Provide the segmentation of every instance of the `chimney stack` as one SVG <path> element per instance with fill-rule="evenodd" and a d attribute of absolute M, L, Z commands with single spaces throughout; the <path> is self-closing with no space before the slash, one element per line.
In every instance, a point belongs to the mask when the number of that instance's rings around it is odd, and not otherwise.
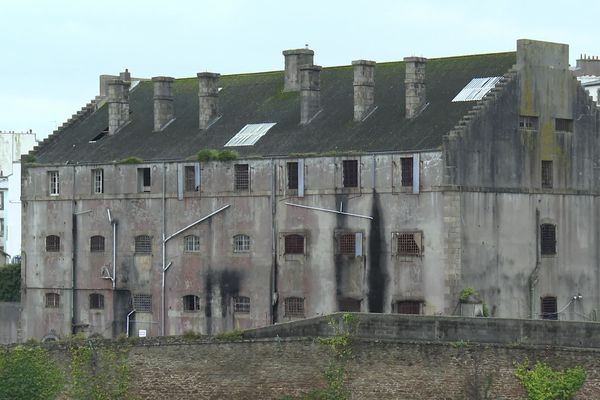
<path fill-rule="evenodd" d="M 322 67 L 315 65 L 302 65 L 300 68 L 300 103 L 301 107 L 300 114 L 300 123 L 304 125 L 308 124 L 320 111 L 320 74 Z"/>
<path fill-rule="evenodd" d="M 198 97 L 199 95 L 199 128 L 202 130 L 208 129 L 219 115 L 218 102 L 218 81 L 220 74 L 216 73 L 205 72 L 197 74 L 199 87 Z"/>
<path fill-rule="evenodd" d="M 160 131 L 170 122 L 174 119 L 174 110 L 172 86 L 174 78 L 170 77 L 158 76 L 160 77 L 153 77 L 152 79 L 154 91 L 154 131 Z"/>
<path fill-rule="evenodd" d="M 359 60 L 352 61 L 354 72 L 354 79 L 353 83 L 354 89 L 354 121 L 360 122 L 366 118 L 372 111 L 374 107 L 375 97 L 375 61 Z"/>
<path fill-rule="evenodd" d="M 417 116 L 423 109 L 426 103 L 425 72 L 426 58 L 418 57 L 406 57 L 404 60 L 406 69 L 405 78 L 405 114 L 406 118 L 411 119 Z"/>
<path fill-rule="evenodd" d="M 109 135 L 113 135 L 126 124 L 129 122 L 129 93 L 130 83 L 119 79 L 115 79 L 108 82 L 108 95 Z"/>
<path fill-rule="evenodd" d="M 284 50 L 283 53 L 285 60 L 284 85 L 283 92 L 292 91 L 300 91 L 300 66 L 305 65 L 312 65 L 313 61 L 314 51 L 307 48 L 303 49 Z"/>

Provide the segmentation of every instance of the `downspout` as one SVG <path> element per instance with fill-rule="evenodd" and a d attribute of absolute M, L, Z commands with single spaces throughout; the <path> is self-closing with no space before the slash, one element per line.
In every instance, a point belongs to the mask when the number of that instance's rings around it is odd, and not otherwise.
<path fill-rule="evenodd" d="M 535 312 L 535 287 L 537 283 L 538 279 L 538 275 L 541 262 L 540 257 L 540 231 L 539 233 L 540 225 L 540 211 L 536 207 L 536 217 L 535 221 L 536 225 L 535 229 L 536 235 L 536 246 L 535 250 L 536 254 L 536 263 L 534 269 L 530 275 L 529 279 L 530 311 L 530 318 L 534 320 Z"/>
<path fill-rule="evenodd" d="M 129 337 L 130 325 L 130 316 L 137 311 L 134 309 L 128 313 L 126 319 L 126 336 Z"/>
<path fill-rule="evenodd" d="M 72 237 L 71 241 L 72 247 L 72 270 L 71 299 L 72 307 L 71 314 L 72 312 L 71 325 L 71 333 L 74 334 L 76 333 L 77 320 L 76 313 L 77 308 L 76 281 L 77 283 L 76 274 L 76 257 L 77 235 L 77 222 L 75 192 L 76 185 L 75 180 L 75 165 L 73 165 L 72 170 L 72 207 Z"/>
<path fill-rule="evenodd" d="M 165 283 L 165 273 L 168 268 L 166 265 L 166 165 L 163 161 L 162 166 L 163 166 L 162 181 L 162 274 L 161 309 L 161 336 L 165 336 L 165 297 L 164 293 Z"/>
<path fill-rule="evenodd" d="M 271 187 L 271 194 L 270 198 L 272 211 L 271 219 L 272 241 L 272 261 L 270 281 L 269 303 L 271 304 L 270 311 L 270 316 L 269 316 L 271 324 L 275 324 L 277 321 L 277 266 L 277 255 L 276 218 L 276 200 L 275 196 L 276 184 L 276 166 L 273 159 L 271 159 L 271 168 L 272 172 Z"/>
<path fill-rule="evenodd" d="M 113 265 L 112 272 L 112 290 L 114 291 L 116 288 L 116 255 L 117 251 L 116 242 L 117 244 L 116 237 L 117 233 L 116 229 L 117 225 L 117 220 L 114 220 L 111 215 L 110 209 L 107 208 L 107 212 L 109 221 L 112 226 L 112 245 L 113 249 L 112 254 L 112 267 Z"/>

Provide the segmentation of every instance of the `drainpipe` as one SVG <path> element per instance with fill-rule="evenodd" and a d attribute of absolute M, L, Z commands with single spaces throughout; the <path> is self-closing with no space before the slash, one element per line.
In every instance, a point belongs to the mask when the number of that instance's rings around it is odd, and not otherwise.
<path fill-rule="evenodd" d="M 130 325 L 130 316 L 137 311 L 134 309 L 128 313 L 126 319 L 126 336 L 129 337 Z"/>
<path fill-rule="evenodd" d="M 536 263 L 534 269 L 530 275 L 529 279 L 530 311 L 530 318 L 533 319 L 536 313 L 535 310 L 535 303 L 534 299 L 535 293 L 535 287 L 537 283 L 539 270 L 541 261 L 540 258 L 540 231 L 539 233 L 540 225 L 540 211 L 536 207 L 536 219 L 535 221 L 536 225 L 535 229 L 536 233 L 536 246 L 535 250 L 536 254 Z"/>
<path fill-rule="evenodd" d="M 271 217 L 272 221 L 271 225 L 272 235 L 272 261 L 270 283 L 270 289 L 269 293 L 270 295 L 269 302 L 271 305 L 269 308 L 270 312 L 270 316 L 269 316 L 271 324 L 275 324 L 277 321 L 277 315 L 276 311 L 277 303 L 276 299 L 277 289 L 277 250 L 276 223 L 276 201 L 275 197 L 276 183 L 276 166 L 273 159 L 271 159 L 272 180 L 271 181 L 271 201 L 272 215 Z"/>
<path fill-rule="evenodd" d="M 166 165 L 163 161 L 162 188 L 162 280 L 161 303 L 162 306 L 161 311 L 161 336 L 165 336 L 165 298 L 164 294 L 165 280 L 165 273 L 168 268 L 166 265 L 166 238 L 165 240 L 166 232 Z"/>
<path fill-rule="evenodd" d="M 112 239 L 113 244 L 112 261 L 113 268 L 112 275 L 112 290 L 114 291 L 116 288 L 116 254 L 117 250 L 116 245 L 116 234 L 117 220 L 113 219 L 111 215 L 110 209 L 107 208 L 108 217 L 109 221 L 112 226 Z"/>
<path fill-rule="evenodd" d="M 76 254 L 77 232 L 76 202 L 75 197 L 75 190 L 76 186 L 75 179 L 75 165 L 73 165 L 72 170 L 72 199 L 73 197 L 72 206 L 72 237 L 71 241 L 72 249 L 72 284 L 71 297 L 72 307 L 71 314 L 72 312 L 71 325 L 71 333 L 73 334 L 77 333 L 75 331 L 77 323 L 77 319 L 76 314 L 77 309 L 76 302 L 77 304 L 76 285 Z"/>

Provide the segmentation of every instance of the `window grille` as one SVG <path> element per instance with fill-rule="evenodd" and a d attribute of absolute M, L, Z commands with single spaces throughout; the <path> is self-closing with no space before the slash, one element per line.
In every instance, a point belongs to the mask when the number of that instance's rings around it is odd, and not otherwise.
<path fill-rule="evenodd" d="M 90 251 L 93 252 L 103 252 L 105 249 L 105 238 L 102 236 L 97 235 L 99 236 L 92 236 L 90 240 Z"/>
<path fill-rule="evenodd" d="M 135 253 L 152 253 L 152 240 L 150 236 L 146 235 L 135 236 Z"/>
<path fill-rule="evenodd" d="M 250 298 L 245 296 L 237 296 L 233 298 L 234 312 L 239 313 L 249 313 L 250 311 Z"/>
<path fill-rule="evenodd" d="M 195 171 L 195 167 L 193 166 L 185 166 L 185 171 L 184 169 L 185 175 L 185 190 L 186 192 L 190 192 L 197 191 L 196 182 Z"/>
<path fill-rule="evenodd" d="M 415 232 L 411 233 L 397 233 L 397 255 L 410 256 L 420 256 L 421 252 L 421 242 L 417 243 L 417 236 Z"/>
<path fill-rule="evenodd" d="M 55 235 L 50 235 L 46 237 L 46 251 L 49 252 L 59 252 L 60 250 L 60 237 Z"/>
<path fill-rule="evenodd" d="M 249 190 L 249 168 L 248 164 L 236 164 L 234 170 L 235 176 L 235 180 L 234 184 L 235 190 Z"/>
<path fill-rule="evenodd" d="M 304 254 L 304 236 L 296 234 L 292 234 L 290 235 L 286 235 L 284 241 L 285 247 L 284 254 Z"/>
<path fill-rule="evenodd" d="M 287 165 L 288 185 L 288 189 L 298 189 L 298 162 L 288 162 Z"/>
<path fill-rule="evenodd" d="M 46 293 L 45 298 L 45 307 L 48 308 L 59 308 L 60 304 L 60 295 L 56 293 Z"/>
<path fill-rule="evenodd" d="M 94 293 L 89 295 L 89 308 L 92 309 L 104 309 L 104 297 L 102 294 Z"/>
<path fill-rule="evenodd" d="M 573 120 L 571 119 L 566 119 L 556 118 L 555 121 L 555 130 L 558 131 L 569 132 L 573 132 Z"/>
<path fill-rule="evenodd" d="M 402 314 L 413 314 L 417 315 L 421 314 L 421 307 L 422 303 L 419 301 L 406 300 L 408 301 L 398 301 L 396 305 L 396 309 L 397 313 Z"/>
<path fill-rule="evenodd" d="M 284 300 L 285 306 L 285 317 L 304 317 L 305 313 L 304 306 L 304 299 L 297 297 L 289 297 Z"/>
<path fill-rule="evenodd" d="M 183 296 L 183 305 L 184 311 L 199 311 L 200 309 L 200 300 L 199 296 L 195 295 L 185 295 L 187 296 Z"/>
<path fill-rule="evenodd" d="M 134 294 L 133 297 L 133 306 L 137 313 L 138 312 L 152 312 L 152 295 L 148 294 Z"/>
<path fill-rule="evenodd" d="M 542 188 L 552 188 L 553 186 L 553 161 L 549 160 L 542 160 L 542 168 L 541 172 Z"/>
<path fill-rule="evenodd" d="M 358 187 L 358 160 L 343 160 L 343 187 Z"/>
<path fill-rule="evenodd" d="M 4 235 L 4 219 L 2 218 L 0 218 L 0 237 L 3 237 Z"/>
<path fill-rule="evenodd" d="M 552 296 L 549 296 L 541 298 L 541 315 L 542 319 L 554 320 L 558 320 L 557 305 L 557 298 Z"/>
<path fill-rule="evenodd" d="M 357 299 L 349 298 L 343 298 L 338 300 L 338 308 L 340 312 L 360 312 L 361 310 L 361 300 Z"/>
<path fill-rule="evenodd" d="M 54 195 L 59 195 L 60 190 L 59 189 L 59 172 L 57 171 L 49 171 L 48 173 L 49 185 L 49 193 L 51 196 Z"/>
<path fill-rule="evenodd" d="M 97 194 L 101 194 L 104 192 L 103 183 L 103 169 L 94 169 L 93 171 L 92 169 L 93 183 L 93 193 Z"/>
<path fill-rule="evenodd" d="M 194 235 L 189 235 L 184 237 L 184 251 L 187 252 L 196 252 L 200 251 L 200 239 L 198 236 Z"/>
<path fill-rule="evenodd" d="M 4 208 L 4 191 L 0 191 L 0 210 L 3 210 Z"/>
<path fill-rule="evenodd" d="M 338 239 L 339 245 L 339 253 L 344 254 L 355 255 L 356 249 L 356 237 L 355 233 L 348 233 L 339 235 Z"/>
<path fill-rule="evenodd" d="M 401 161 L 401 186 L 413 186 L 413 157 L 404 157 L 400 159 Z"/>
<path fill-rule="evenodd" d="M 540 234 L 541 238 L 540 249 L 542 255 L 552 255 L 556 254 L 556 226 L 552 224 L 542 224 L 540 228 Z"/>
<path fill-rule="evenodd" d="M 519 128 L 523 129 L 534 130 L 538 130 L 538 117 L 521 115 L 519 118 Z"/>
<path fill-rule="evenodd" d="M 246 252 L 250 250 L 250 237 L 246 235 L 240 234 L 242 235 L 238 235 L 234 236 L 234 251 L 237 252 Z"/>

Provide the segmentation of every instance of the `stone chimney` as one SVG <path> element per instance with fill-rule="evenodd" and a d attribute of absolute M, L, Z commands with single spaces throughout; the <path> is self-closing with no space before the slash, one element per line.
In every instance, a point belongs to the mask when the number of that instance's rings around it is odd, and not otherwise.
<path fill-rule="evenodd" d="M 300 91 L 300 66 L 305 65 L 312 65 L 313 63 L 314 51 L 307 48 L 303 49 L 284 50 L 283 53 L 285 60 L 284 85 L 283 92 L 292 91 Z"/>
<path fill-rule="evenodd" d="M 300 108 L 300 123 L 304 125 L 308 124 L 320 111 L 320 74 L 322 67 L 315 65 L 302 65 L 300 68 Z"/>
<path fill-rule="evenodd" d="M 202 131 L 209 128 L 219 115 L 218 102 L 218 81 L 220 74 L 216 73 L 205 72 L 197 74 L 199 87 L 198 97 L 199 95 L 199 127 Z"/>
<path fill-rule="evenodd" d="M 359 60 L 352 61 L 354 72 L 354 79 L 353 83 L 354 89 L 354 120 L 359 122 L 365 119 L 374 109 L 375 95 L 375 61 Z"/>
<path fill-rule="evenodd" d="M 406 69 L 405 76 L 405 114 L 406 118 L 411 119 L 417 116 L 422 111 L 426 104 L 425 72 L 426 58 L 418 57 L 406 57 L 404 60 Z"/>
<path fill-rule="evenodd" d="M 158 76 L 160 77 L 153 77 L 152 79 L 154 91 L 154 131 L 160 131 L 169 123 L 174 119 L 174 110 L 172 86 L 174 78 L 170 77 Z"/>
<path fill-rule="evenodd" d="M 109 135 L 113 135 L 126 124 L 129 122 L 129 93 L 130 83 L 119 79 L 115 79 L 108 82 L 108 115 Z"/>
<path fill-rule="evenodd" d="M 600 76 L 600 58 L 597 56 L 589 56 L 583 53 L 576 61 L 576 68 L 574 72 L 576 76 L 582 76 L 587 75 L 596 76 Z"/>

